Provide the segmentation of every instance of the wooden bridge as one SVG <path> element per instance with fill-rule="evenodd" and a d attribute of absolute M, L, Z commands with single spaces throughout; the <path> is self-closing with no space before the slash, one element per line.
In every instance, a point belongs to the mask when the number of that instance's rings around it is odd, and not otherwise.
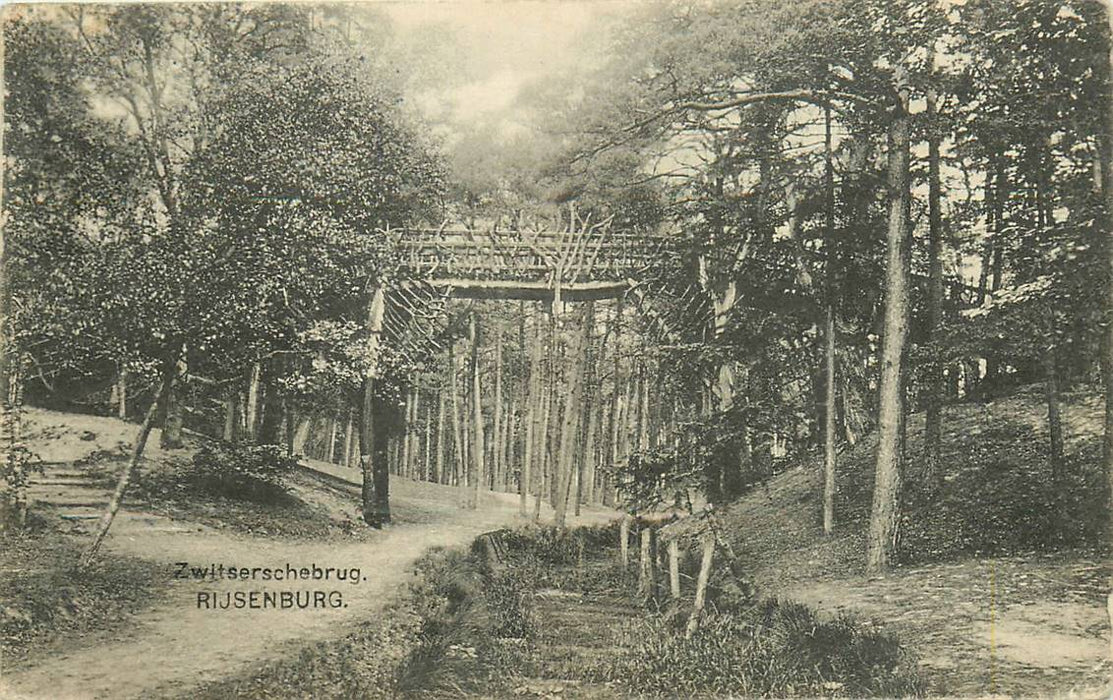
<path fill-rule="evenodd" d="M 674 237 L 659 234 L 615 232 L 605 223 L 594 225 L 583 222 L 580 226 L 561 231 L 541 230 L 479 231 L 461 228 L 409 229 L 391 231 L 396 238 L 399 277 L 430 285 L 454 297 L 480 299 L 515 299 L 559 302 L 595 300 L 618 297 L 660 263 L 673 247 Z"/>

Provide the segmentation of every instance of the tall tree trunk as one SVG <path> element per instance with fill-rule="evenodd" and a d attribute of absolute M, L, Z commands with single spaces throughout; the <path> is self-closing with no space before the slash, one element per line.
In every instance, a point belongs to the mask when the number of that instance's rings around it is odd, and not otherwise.
<path fill-rule="evenodd" d="M 670 596 L 673 601 L 679 601 L 681 596 L 679 569 L 679 563 L 680 555 L 678 538 L 674 536 L 669 539 L 667 544 L 669 561 L 669 570 Z"/>
<path fill-rule="evenodd" d="M 590 329 L 585 320 L 582 335 L 572 335 L 578 342 L 573 342 L 568 351 L 572 361 L 571 377 L 565 379 L 565 403 L 563 411 L 563 424 L 561 430 L 556 484 L 555 525 L 560 528 L 565 527 L 566 515 L 579 437 L 579 422 L 581 411 L 586 344 L 590 342 Z"/>
<path fill-rule="evenodd" d="M 511 390 L 509 403 L 504 414 L 502 449 L 502 461 L 503 465 L 501 487 L 502 491 L 509 491 L 510 483 L 512 476 L 512 466 L 514 462 L 514 451 L 516 443 L 516 431 L 520 429 L 518 418 L 518 397 Z"/>
<path fill-rule="evenodd" d="M 927 92 L 928 143 L 929 267 L 929 281 L 927 298 L 929 359 L 927 369 L 925 420 L 925 439 L 923 486 L 936 492 L 941 485 L 940 453 L 941 447 L 941 408 L 944 389 L 943 365 L 940 358 L 941 350 L 937 345 L 942 321 L 943 289 L 943 239 L 941 201 L 940 146 L 941 126 L 938 122 L 933 53 L 932 58 L 932 71 Z"/>
<path fill-rule="evenodd" d="M 640 562 L 638 584 L 638 597 L 647 600 L 654 598 L 655 590 L 655 558 L 652 551 L 653 539 L 653 529 L 646 523 L 640 530 Z"/>
<path fill-rule="evenodd" d="M 459 385 L 457 375 L 457 364 L 455 359 L 454 344 L 449 346 L 450 383 L 451 403 L 453 423 L 454 457 L 453 464 L 453 475 L 454 485 L 463 486 L 462 470 L 465 458 L 464 439 L 464 425 L 461 412 L 459 393 Z"/>
<path fill-rule="evenodd" d="M 581 505 L 586 491 L 584 482 L 594 458 L 594 415 L 597 403 L 595 399 L 595 363 L 594 340 L 595 310 L 594 301 L 588 300 L 585 305 L 584 316 L 584 368 L 581 393 L 582 398 L 577 412 L 581 414 L 579 435 L 580 443 L 576 445 L 577 455 L 575 471 L 576 481 L 575 485 L 574 514 L 579 517 L 581 510 Z"/>
<path fill-rule="evenodd" d="M 433 406 L 430 404 L 427 409 L 424 421 L 424 433 L 422 471 L 421 479 L 436 483 L 436 479 L 432 471 L 432 450 L 433 446 L 432 442 L 433 424 Z"/>
<path fill-rule="evenodd" d="M 279 391 L 277 379 L 280 373 L 280 363 L 273 359 L 264 367 L 262 413 L 258 435 L 258 442 L 262 444 L 276 445 L 281 443 L 282 397 Z M 332 462 L 334 458 L 331 451 L 327 461 Z"/>
<path fill-rule="evenodd" d="M 1062 485 L 1064 477 L 1064 447 L 1060 403 L 1060 393 L 1056 351 L 1055 346 L 1050 346 L 1045 350 L 1043 359 L 1045 372 L 1045 394 L 1047 406 L 1047 415 L 1049 434 L 1049 464 L 1053 484 L 1058 488 Z"/>
<path fill-rule="evenodd" d="M 335 450 L 338 428 L 336 415 L 330 412 L 327 425 L 327 439 L 325 443 L 325 451 L 322 457 L 322 461 L 333 464 L 335 455 Z"/>
<path fill-rule="evenodd" d="M 403 431 L 401 460 L 399 465 L 400 475 L 409 478 L 413 478 L 413 447 L 414 427 L 416 411 L 416 393 L 414 389 L 410 389 L 406 395 Z"/>
<path fill-rule="evenodd" d="M 95 558 L 106 536 L 122 503 L 127 487 L 139 470 L 139 465 L 149 437 L 156 421 L 159 407 L 173 391 L 173 385 L 178 375 L 181 346 L 173 350 L 163 365 L 159 395 L 153 400 L 146 413 L 138 434 L 128 465 L 121 473 L 106 510 L 100 521 L 96 535 L 80 559 L 79 568 L 86 569 Z M 6 402 L 7 393 L 3 397 Z"/>
<path fill-rule="evenodd" d="M 472 396 L 474 416 L 474 445 L 472 449 L 474 466 L 472 497 L 470 504 L 470 508 L 478 508 L 480 503 L 480 494 L 485 488 L 485 465 L 484 424 L 483 420 L 479 352 L 480 338 L 474 313 L 469 320 L 469 340 L 471 347 L 470 365 L 472 386 Z"/>
<path fill-rule="evenodd" d="M 117 417 L 125 421 L 127 417 L 127 385 L 128 373 L 126 368 L 120 370 L 116 384 L 116 399 Z"/>
<path fill-rule="evenodd" d="M 1105 323 L 1102 335 L 1101 360 L 1105 397 L 1103 452 L 1102 463 L 1107 486 L 1107 533 L 1106 542 L 1113 542 L 1113 506 L 1113 482 L 1113 90 L 1107 89 L 1105 93 L 1103 132 L 1100 142 L 1104 230 L 1102 251 L 1106 275 L 1105 285 L 1104 318 Z M 1106 1 L 1106 12 L 1109 34 L 1113 36 L 1113 2 Z M 1106 602 L 1111 625 L 1113 625 L 1113 579 Z M 1113 80 L 1113 42 L 1109 43 L 1109 64 L 1107 68 L 1107 80 Z M 1113 633 L 1110 639 L 1110 655 L 1113 659 Z"/>
<path fill-rule="evenodd" d="M 494 407 L 492 428 L 493 448 L 492 452 L 493 486 L 496 490 L 501 482 L 503 469 L 502 450 L 503 432 L 504 428 L 502 418 L 503 408 L 502 385 L 502 331 L 500 325 L 496 329 L 494 376 Z"/>
<path fill-rule="evenodd" d="M 596 435 L 601 423 L 601 407 L 599 401 L 593 400 L 590 404 L 585 420 L 587 421 L 587 432 L 585 440 L 584 452 L 585 456 L 582 478 L 583 486 L 581 496 L 584 503 L 593 503 L 595 496 L 596 469 L 598 458 L 596 444 Z M 576 515 L 579 515 L 579 501 L 577 507 Z"/>
<path fill-rule="evenodd" d="M 180 393 L 181 379 L 184 375 L 186 370 L 184 361 L 179 359 L 175 366 L 177 376 L 163 397 L 164 409 L 163 427 L 160 437 L 160 448 L 165 449 L 179 449 L 184 446 L 183 429 L 183 418 L 184 408 Z"/>
<path fill-rule="evenodd" d="M 352 446 L 355 436 L 355 422 L 352 409 L 348 409 L 345 431 L 345 435 L 342 455 L 340 463 L 345 466 L 348 466 L 349 455 L 351 454 Z"/>
<path fill-rule="evenodd" d="M 238 392 L 231 388 L 225 390 L 224 409 L 224 422 L 222 434 L 222 439 L 227 442 L 231 442 L 235 440 L 236 436 L 238 405 Z"/>
<path fill-rule="evenodd" d="M 379 529 L 391 521 L 389 499 L 389 465 L 387 457 L 387 431 L 378 411 L 381 400 L 377 397 L 376 380 L 385 305 L 385 289 L 381 284 L 376 286 L 369 306 L 367 326 L 369 337 L 368 349 L 370 364 L 363 382 L 359 437 L 361 456 L 362 488 L 362 515 L 367 525 Z"/>
<path fill-rule="evenodd" d="M 447 483 L 444 467 L 445 463 L 445 451 L 447 447 L 445 439 L 445 424 L 447 409 L 447 401 L 445 391 L 443 387 L 438 390 L 438 408 L 436 426 L 436 440 L 434 470 L 432 482 L 442 484 Z"/>
<path fill-rule="evenodd" d="M 910 123 L 908 112 L 909 91 L 905 69 L 898 65 L 895 77 L 898 97 L 889 130 L 888 178 L 889 200 L 886 273 L 886 294 L 879 396 L 879 439 L 876 458 L 876 472 L 867 547 L 867 572 L 877 573 L 887 569 L 896 547 L 898 532 L 902 470 L 901 440 L 904 418 L 902 403 L 904 354 L 908 323 L 911 230 L 909 225 L 910 203 L 909 149 Z"/>
<path fill-rule="evenodd" d="M 829 536 L 834 531 L 834 502 L 836 487 L 837 448 L 836 439 L 837 386 L 836 381 L 836 315 L 838 287 L 835 281 L 836 268 L 835 239 L 834 225 L 835 221 L 834 170 L 832 152 L 832 122 L 829 104 L 825 109 L 825 271 L 826 301 L 824 330 L 825 346 L 824 461 L 823 532 Z"/>
<path fill-rule="evenodd" d="M 311 423 L 311 419 L 310 415 L 304 415 L 299 418 L 293 439 L 293 443 L 292 447 L 295 454 L 304 454 L 305 446 L 309 433 Z M 351 428 L 352 420 L 349 416 L 349 428 Z M 351 443 L 349 439 L 348 448 L 350 449 Z"/>
<path fill-rule="evenodd" d="M 260 363 L 255 362 L 249 375 L 246 405 L 244 418 L 245 422 L 245 434 L 249 441 L 255 442 L 257 436 L 259 397 L 261 382 L 262 368 Z"/>
<path fill-rule="evenodd" d="M 519 489 L 519 513 L 524 517 L 527 513 L 528 494 L 533 487 L 532 478 L 533 455 L 537 417 L 539 413 L 538 406 L 540 399 L 540 333 L 535 324 L 535 332 L 529 347 L 529 358 L 528 381 L 525 394 L 526 409 L 522 455 L 522 468 Z M 522 309 L 523 314 L 522 327 L 520 334 L 523 340 L 522 344 L 525 348 L 524 317 L 525 308 L 523 304 Z"/>
<path fill-rule="evenodd" d="M 541 393 L 540 428 L 537 444 L 537 457 L 536 461 L 538 468 L 537 488 L 535 494 L 533 520 L 539 520 L 543 495 L 547 489 L 548 472 L 550 467 L 550 461 L 548 457 L 549 430 L 553 404 L 553 393 L 551 377 L 542 377 L 543 384 Z"/>

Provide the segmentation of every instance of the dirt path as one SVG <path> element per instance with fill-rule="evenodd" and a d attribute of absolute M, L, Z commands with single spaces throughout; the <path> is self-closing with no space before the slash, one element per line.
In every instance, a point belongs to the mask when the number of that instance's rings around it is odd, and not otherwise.
<path fill-rule="evenodd" d="M 116 528 L 107 543 L 108 549 L 166 564 L 168 576 L 177 570 L 176 562 L 188 562 L 191 567 L 223 566 L 284 568 L 318 567 L 360 571 L 358 583 L 313 580 L 296 582 L 171 579 L 168 600 L 137 616 L 128 633 L 84 647 L 77 645 L 5 674 L 0 679 L 0 696 L 19 698 L 118 698 L 178 695 L 199 684 L 227 677 L 261 660 L 278 658 L 307 643 L 342 636 L 359 622 L 369 618 L 405 587 L 411 564 L 430 547 L 462 545 L 481 532 L 517 521 L 517 500 L 506 494 L 489 494 L 480 512 L 461 510 L 453 501 L 456 491 L 427 484 L 402 484 L 397 513 L 402 523 L 362 541 L 296 542 L 237 536 L 214 530 L 179 532 L 138 524 Z M 221 600 L 226 592 L 339 590 L 344 605 L 314 609 L 198 609 L 198 592 L 214 593 Z M 604 519 L 605 512 L 585 513 L 585 521 Z"/>
<path fill-rule="evenodd" d="M 899 571 L 880 579 L 858 578 L 795 583 L 784 590 L 783 595 L 832 614 L 847 613 L 877 621 L 898 634 L 902 642 L 917 654 L 933 695 L 966 696 L 1005 695 L 1015 697 L 1109 697 L 1112 666 L 1109 656 L 1109 621 L 1105 607 L 1104 586 L 1109 576 L 1108 566 L 1096 560 L 1036 556 L 976 560 Z"/>

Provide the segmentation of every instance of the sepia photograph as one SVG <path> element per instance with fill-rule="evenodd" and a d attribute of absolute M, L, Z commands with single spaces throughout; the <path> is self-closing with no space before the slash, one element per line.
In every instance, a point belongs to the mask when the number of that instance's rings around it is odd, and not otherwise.
<path fill-rule="evenodd" d="M 1 6 L 0 373 L 0 699 L 344 699 L 1113 698 L 1113 0 L 382 0 L 358 2 L 13 2 Z"/>

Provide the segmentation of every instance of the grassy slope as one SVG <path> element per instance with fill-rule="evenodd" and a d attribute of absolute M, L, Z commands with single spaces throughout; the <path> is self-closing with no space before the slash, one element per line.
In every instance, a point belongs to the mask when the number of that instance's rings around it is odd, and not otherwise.
<path fill-rule="evenodd" d="M 953 405 L 944 412 L 943 470 L 946 480 L 941 499 L 927 500 L 915 493 L 923 435 L 923 415 L 913 416 L 909 424 L 906 504 L 901 564 L 888 576 L 868 581 L 864 576 L 865 538 L 872 487 L 876 437 L 870 436 L 840 455 L 836 534 L 825 539 L 820 528 L 821 460 L 804 464 L 779 475 L 726 510 L 722 518 L 734 552 L 763 592 L 797 599 L 833 613 L 849 612 L 885 621 L 918 653 L 934 692 L 961 694 L 995 692 L 1030 694 L 1099 687 L 1109 678 L 1108 623 L 1103 608 L 1109 569 L 1105 554 L 1096 545 L 1104 510 L 1098 460 L 1102 407 L 1099 398 L 1080 394 L 1064 397 L 1064 416 L 1070 496 L 1057 506 L 1068 522 L 1061 535 L 1047 525 L 1055 510 L 1047 464 L 1045 409 L 1038 392 L 1029 390 L 985 405 Z"/>

